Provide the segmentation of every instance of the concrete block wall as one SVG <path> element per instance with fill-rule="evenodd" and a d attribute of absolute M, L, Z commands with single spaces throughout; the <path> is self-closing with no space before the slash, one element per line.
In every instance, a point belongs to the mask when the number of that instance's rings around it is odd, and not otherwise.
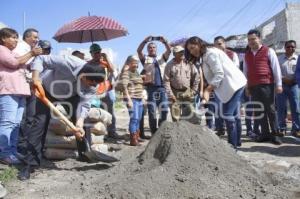
<path fill-rule="evenodd" d="M 300 33 L 299 35 L 300 29 L 300 3 L 287 3 L 286 8 L 259 26 L 258 27 L 262 34 L 263 43 L 269 46 L 274 48 L 278 53 L 283 52 L 284 52 L 284 42 L 288 40 L 293 39 L 299 44 L 297 50 L 299 53 L 300 51 Z"/>

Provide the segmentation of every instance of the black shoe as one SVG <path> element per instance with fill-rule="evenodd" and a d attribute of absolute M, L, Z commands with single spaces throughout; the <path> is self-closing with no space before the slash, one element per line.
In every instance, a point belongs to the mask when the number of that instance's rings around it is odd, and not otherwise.
<path fill-rule="evenodd" d="M 299 138 L 300 138 L 300 131 L 299 130 L 297 131 L 292 132 L 292 136 Z"/>
<path fill-rule="evenodd" d="M 151 139 L 151 136 L 143 135 L 141 135 L 140 138 L 142 139 L 146 139 L 147 140 Z"/>
<path fill-rule="evenodd" d="M 18 179 L 22 181 L 24 181 L 30 179 L 31 167 L 27 165 L 28 166 L 23 167 L 20 171 L 18 175 Z"/>
<path fill-rule="evenodd" d="M 79 157 L 75 160 L 82 162 L 88 162 L 89 164 L 90 161 L 91 160 L 84 155 L 79 155 Z"/>
<path fill-rule="evenodd" d="M 119 135 L 115 132 L 109 132 L 107 136 L 110 138 L 115 139 L 121 139 L 121 136 Z"/>
<path fill-rule="evenodd" d="M 273 134 L 274 136 L 283 137 L 286 135 L 286 130 L 280 130 L 274 133 Z"/>
<path fill-rule="evenodd" d="M 271 141 L 273 144 L 277 145 L 281 145 L 282 143 L 281 139 L 277 136 L 272 136 Z"/>
<path fill-rule="evenodd" d="M 257 142 L 265 142 L 270 141 L 270 138 L 268 136 L 262 135 L 260 135 L 256 137 L 255 140 Z"/>
<path fill-rule="evenodd" d="M 223 130 L 218 130 L 216 134 L 217 136 L 221 136 L 225 135 L 225 131 Z"/>

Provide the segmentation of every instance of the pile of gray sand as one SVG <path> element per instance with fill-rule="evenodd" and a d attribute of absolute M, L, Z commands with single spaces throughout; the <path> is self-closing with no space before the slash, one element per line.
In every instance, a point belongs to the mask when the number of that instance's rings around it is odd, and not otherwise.
<path fill-rule="evenodd" d="M 138 199 L 149 198 L 168 198 L 172 199 L 179 198 L 232 199 L 240 198 L 259 199 L 264 198 L 268 199 L 295 198 L 292 194 L 280 187 L 280 183 L 273 182 L 270 178 L 251 167 L 246 161 L 236 154 L 233 148 L 213 134 L 210 130 L 205 127 L 196 126 L 187 122 L 183 121 L 176 123 L 165 122 L 151 139 L 144 152 L 138 156 L 136 160 L 132 162 L 121 172 L 117 172 L 98 185 L 97 189 L 101 187 L 98 193 L 101 198 L 134 198 Z"/>

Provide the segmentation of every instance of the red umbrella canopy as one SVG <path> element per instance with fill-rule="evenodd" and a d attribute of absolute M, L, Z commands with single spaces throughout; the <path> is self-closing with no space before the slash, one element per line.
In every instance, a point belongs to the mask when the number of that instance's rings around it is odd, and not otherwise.
<path fill-rule="evenodd" d="M 110 18 L 99 16 L 84 16 L 70 22 L 66 24 L 58 30 L 54 37 L 53 37 L 56 41 L 60 42 L 79 43 L 98 41 L 108 40 L 119 37 L 128 35 L 128 31 L 120 24 L 116 21 Z"/>

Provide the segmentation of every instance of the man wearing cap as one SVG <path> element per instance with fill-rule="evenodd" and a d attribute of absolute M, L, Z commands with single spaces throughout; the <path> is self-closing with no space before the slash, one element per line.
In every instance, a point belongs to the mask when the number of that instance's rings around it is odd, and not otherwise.
<path fill-rule="evenodd" d="M 52 46 L 51 48 L 51 43 L 47 40 L 41 40 L 38 42 L 38 46 L 42 48 L 43 52 L 42 54 L 45 55 L 49 55 L 51 52 Z"/>
<path fill-rule="evenodd" d="M 170 46 L 167 41 L 164 37 L 156 37 L 148 36 L 142 41 L 137 50 L 139 58 L 144 67 L 145 72 L 144 77 L 144 84 L 145 84 L 148 96 L 147 107 L 148 105 L 149 124 L 152 135 L 156 132 L 157 128 L 157 123 L 156 110 L 159 109 L 160 119 L 159 117 L 158 126 L 167 119 L 168 109 L 168 102 L 163 83 L 162 74 L 160 69 L 167 61 L 171 52 Z M 158 41 L 163 43 L 166 49 L 166 50 L 161 57 L 157 57 L 157 45 L 152 41 Z M 148 43 L 147 47 L 148 55 L 144 55 L 142 51 L 147 43 Z"/>
<path fill-rule="evenodd" d="M 119 138 L 118 134 L 116 132 L 116 120 L 114 112 L 114 102 L 113 95 L 114 90 L 111 90 L 107 92 L 104 98 L 101 98 L 101 106 L 106 110 L 112 115 L 112 124 L 111 124 L 107 127 L 108 133 L 108 137 L 117 139 L 118 138 Z M 101 61 L 101 49 L 100 45 L 96 44 L 92 44 L 90 47 L 90 51 L 92 58 L 88 63 L 92 65 L 96 65 L 104 69 L 107 67 L 107 71 L 108 73 L 112 73 L 114 72 L 114 68 L 113 65 L 109 59 L 107 55 L 106 57 L 107 63 L 105 67 Z M 111 76 L 106 74 L 105 73 L 106 77 Z"/>
<path fill-rule="evenodd" d="M 84 132 L 84 121 L 91 106 L 90 102 L 91 98 L 95 96 L 98 84 L 104 80 L 104 70 L 99 67 L 89 64 L 75 56 L 69 55 L 53 56 L 55 55 L 39 55 L 34 61 L 31 67 L 33 74 L 33 86 L 35 87 L 43 85 L 46 97 L 52 102 L 65 102 L 68 106 L 69 112 L 72 114 L 71 119 L 77 128 L 73 133 Z M 49 121 L 51 116 L 49 107 L 44 104 L 41 100 L 36 100 L 36 112 L 33 118 L 32 124 L 25 130 L 25 134 L 28 135 L 26 148 L 19 157 L 27 165 L 19 172 L 19 180 L 26 180 L 30 178 L 30 172 L 33 166 L 39 166 L 41 162 L 42 151 L 42 139 L 46 136 Z M 84 142 L 77 140 L 78 151 L 80 160 L 86 160 L 83 154 L 85 147 Z"/>
<path fill-rule="evenodd" d="M 181 46 L 174 46 L 173 51 L 174 58 L 167 63 L 164 74 L 164 84 L 169 98 L 171 102 L 171 113 L 173 121 L 178 121 L 181 116 L 186 117 L 191 117 L 192 115 L 194 96 L 198 90 L 200 79 L 198 71 L 196 67 L 192 63 L 188 63 L 185 59 L 184 54 L 184 48 Z"/>

